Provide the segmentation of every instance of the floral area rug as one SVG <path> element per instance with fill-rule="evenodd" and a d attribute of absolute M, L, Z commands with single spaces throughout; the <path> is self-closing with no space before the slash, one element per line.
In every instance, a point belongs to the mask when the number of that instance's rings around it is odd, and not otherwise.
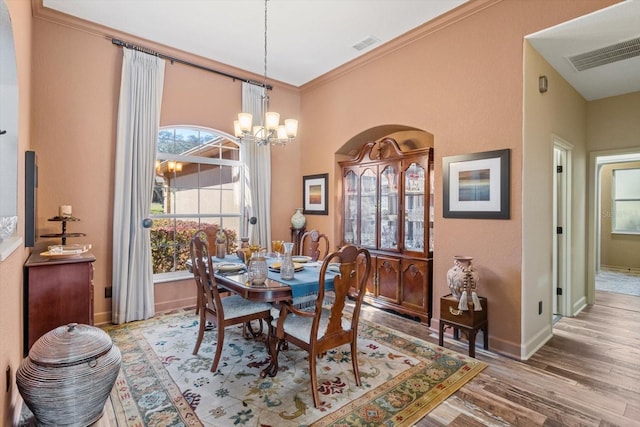
<path fill-rule="evenodd" d="M 361 319 L 359 328 L 358 353 L 362 387 L 355 384 L 348 345 L 329 352 L 317 363 L 321 406 L 315 409 L 311 396 L 307 354 L 293 345 L 280 352 L 280 369 L 276 377 L 260 379 L 260 372 L 270 361 L 263 338 L 244 338 L 241 327 L 229 327 L 225 332 L 224 351 L 216 373 L 210 372 L 217 335 L 217 330 L 207 331 L 198 355 L 192 355 L 198 329 L 198 318 L 190 311 L 158 316 L 150 320 L 105 328 L 123 354 L 122 368 L 111 396 L 119 426 L 255 426 L 259 427 L 318 426 L 408 426 L 420 419 L 482 370 L 485 363 Z"/>

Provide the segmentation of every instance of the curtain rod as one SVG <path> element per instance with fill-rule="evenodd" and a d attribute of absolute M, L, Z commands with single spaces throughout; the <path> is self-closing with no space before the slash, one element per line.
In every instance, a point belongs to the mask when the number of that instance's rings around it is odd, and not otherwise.
<path fill-rule="evenodd" d="M 144 47 L 117 39 L 111 38 L 112 44 L 142 52 L 168 60 L 172 63 L 176 62 L 181 64 L 186 65 L 210 72 L 230 78 L 235 81 L 238 80 L 258 86 L 262 87 L 266 87 L 267 90 L 273 90 L 273 85 L 265 85 L 264 83 L 249 79 L 237 76 L 217 70 L 199 65 L 194 63 L 160 53 L 148 48 Z"/>

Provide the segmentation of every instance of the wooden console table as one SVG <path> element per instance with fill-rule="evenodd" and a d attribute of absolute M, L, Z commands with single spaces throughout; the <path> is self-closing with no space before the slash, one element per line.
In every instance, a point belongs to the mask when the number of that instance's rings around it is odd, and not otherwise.
<path fill-rule="evenodd" d="M 469 310 L 463 311 L 458 309 L 459 301 L 454 298 L 452 294 L 440 298 L 439 342 L 439 345 L 443 347 L 445 327 L 452 327 L 454 339 L 459 340 L 459 329 L 465 331 L 468 337 L 469 349 L 469 356 L 475 358 L 475 339 L 478 331 L 482 329 L 484 342 L 484 349 L 488 349 L 488 306 L 486 297 L 478 297 L 481 303 L 482 311 L 474 311 L 471 301 L 471 297 L 469 297 Z"/>
<path fill-rule="evenodd" d="M 24 268 L 24 355 L 26 356 L 32 345 L 43 335 L 59 326 L 74 323 L 93 325 L 93 263 L 95 259 L 94 255 L 89 252 L 70 257 L 52 259 L 40 255 L 39 251 L 34 250 L 26 262 Z"/>

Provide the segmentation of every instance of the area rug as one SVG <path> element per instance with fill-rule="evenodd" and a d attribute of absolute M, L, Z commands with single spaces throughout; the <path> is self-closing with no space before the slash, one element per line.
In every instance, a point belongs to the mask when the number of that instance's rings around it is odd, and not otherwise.
<path fill-rule="evenodd" d="M 417 421 L 480 372 L 487 364 L 390 329 L 361 320 L 358 333 L 358 353 L 362 385 L 358 387 L 353 376 L 349 347 L 345 346 L 326 354 L 318 363 L 319 388 L 322 404 L 320 408 L 314 408 L 310 390 L 307 353 L 292 345 L 280 352 L 280 369 L 276 377 L 260 379 L 260 371 L 270 362 L 263 339 L 244 338 L 241 327 L 226 329 L 224 350 L 217 372 L 210 372 L 217 332 L 207 331 L 198 355 L 192 355 L 198 329 L 198 320 L 192 311 L 157 316 L 150 320 L 105 328 L 123 354 L 122 368 L 111 396 L 119 426 L 176 426 L 257 426 L 261 427 L 316 426 L 408 426 Z"/>

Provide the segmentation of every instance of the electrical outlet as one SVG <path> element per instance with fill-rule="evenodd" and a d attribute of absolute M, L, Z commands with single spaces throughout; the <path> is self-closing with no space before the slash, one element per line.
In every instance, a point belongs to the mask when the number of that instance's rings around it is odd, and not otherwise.
<path fill-rule="evenodd" d="M 108 286 L 110 287 L 106 287 L 104 291 L 105 297 L 106 298 L 111 298 L 112 296 L 112 286 Z"/>
<path fill-rule="evenodd" d="M 542 301 L 539 301 L 538 308 L 538 314 L 541 315 L 543 311 L 543 305 Z"/>

